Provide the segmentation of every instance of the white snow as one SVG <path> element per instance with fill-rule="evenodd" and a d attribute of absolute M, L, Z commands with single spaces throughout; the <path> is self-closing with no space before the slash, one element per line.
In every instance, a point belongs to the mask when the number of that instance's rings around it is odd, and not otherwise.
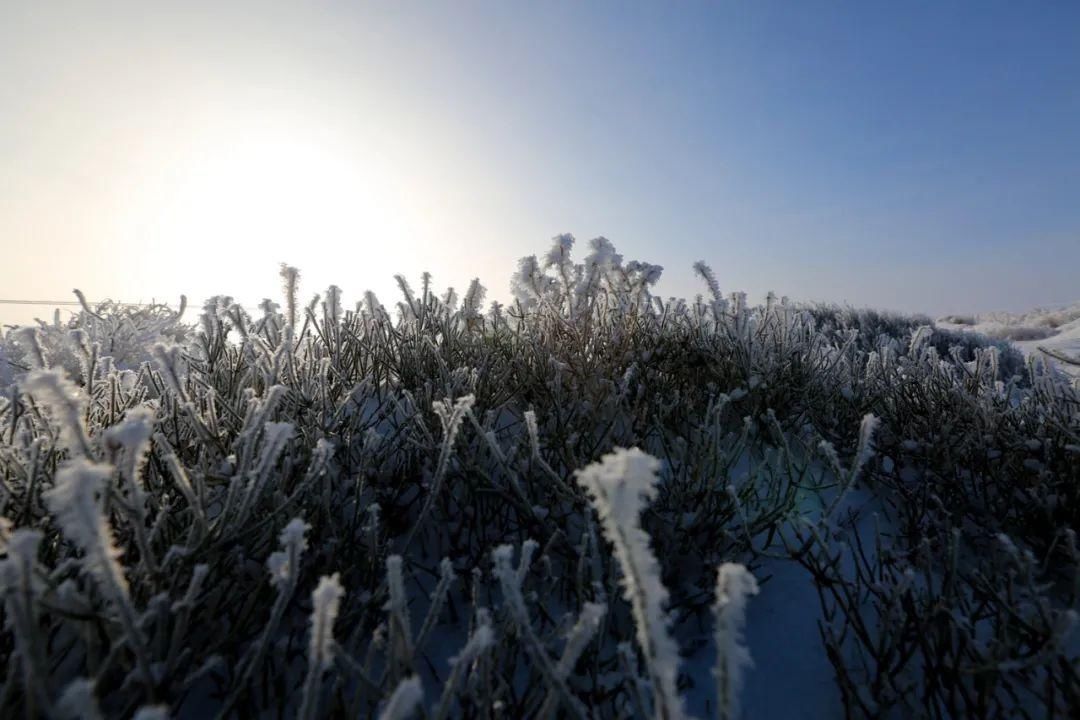
<path fill-rule="evenodd" d="M 1007 340 L 1027 356 L 1038 353 L 1042 347 L 1051 352 L 1080 360 L 1080 302 L 1068 306 L 1051 308 L 1039 308 L 1026 313 L 987 313 L 968 317 L 956 316 L 946 316 L 937 321 L 937 326 L 945 329 L 976 332 L 996 339 Z M 1073 375 L 1080 376 L 1080 366 L 1056 362 L 1059 368 Z"/>

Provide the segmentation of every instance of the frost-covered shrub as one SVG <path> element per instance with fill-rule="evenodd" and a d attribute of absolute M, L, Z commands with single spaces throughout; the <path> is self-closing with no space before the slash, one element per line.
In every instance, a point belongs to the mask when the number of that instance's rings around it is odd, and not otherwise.
<path fill-rule="evenodd" d="M 1057 332 L 1053 327 L 1044 325 L 1035 326 L 1027 325 L 991 325 L 983 328 L 982 332 L 989 337 L 1017 342 L 1041 340 L 1054 336 Z"/>
<path fill-rule="evenodd" d="M 719 718 L 734 718 L 739 716 L 739 696 L 743 674 L 752 664 L 751 655 L 743 640 L 743 630 L 748 597 L 758 594 L 759 590 L 756 579 L 744 566 L 725 562 L 718 570 L 715 608 L 716 620 L 715 640 L 717 648 L 717 665 L 715 670 L 718 700 L 717 705 Z"/>
<path fill-rule="evenodd" d="M 142 363 L 150 360 L 152 347 L 156 342 L 181 343 L 190 337 L 192 329 L 181 322 L 186 306 L 186 300 L 181 298 L 180 308 L 175 311 L 158 304 L 143 306 L 120 305 L 106 301 L 91 307 L 77 290 L 82 309 L 66 321 L 62 321 L 58 310 L 51 324 L 39 320 L 36 325 L 7 330 L 0 339 L 0 378 L 0 392 L 24 373 L 32 369 L 55 368 L 84 383 L 93 366 L 102 363 L 136 371 Z"/>
<path fill-rule="evenodd" d="M 1072 717 L 1080 697 L 1080 683 L 1076 675 L 1077 576 L 1080 566 L 1074 539 L 1067 540 L 1054 564 L 1073 581 L 1053 592 L 1046 591 L 1048 561 L 1018 547 L 1004 534 L 988 544 L 970 541 L 958 528 L 943 535 L 929 535 L 911 546 L 906 539 L 891 539 L 878 532 L 865 533 L 859 542 L 818 545 L 801 557 L 821 588 L 824 613 L 832 621 L 822 625 L 823 639 L 833 662 L 844 705 L 850 716 L 894 718 L 919 717 L 982 718 L 1015 717 Z"/>
<path fill-rule="evenodd" d="M 943 316 L 937 321 L 945 323 L 971 326 L 977 324 L 978 321 L 975 315 L 954 314 Z"/>
<path fill-rule="evenodd" d="M 742 607 L 768 562 L 797 562 L 819 580 L 830 624 L 823 643 L 852 716 L 873 715 L 892 697 L 916 713 L 934 714 L 943 687 L 976 692 L 896 638 L 932 638 L 935 653 L 962 630 L 985 642 L 973 659 L 996 662 L 1009 682 L 978 685 L 985 703 L 956 708 L 1012 708 L 1011 694 L 1024 691 L 1028 707 L 1052 711 L 1076 696 L 1075 647 L 1061 642 L 1075 601 L 1072 528 L 1080 523 L 1080 402 L 1077 389 L 1037 358 L 1026 365 L 1002 343 L 933 328 L 927 319 L 768 300 L 754 307 L 700 263 L 707 296 L 688 301 L 654 296 L 660 266 L 624 259 L 605 238 L 595 239 L 576 262 L 572 236 L 558 236 L 547 253 L 520 265 L 511 305 L 482 308 L 483 287 L 436 293 L 428 275 L 388 310 L 370 293 L 354 308 L 345 307 L 336 286 L 304 306 L 300 274 L 283 267 L 283 308 L 267 299 L 253 317 L 224 295 L 210 300 L 190 327 L 168 308 L 86 307 L 68 323 L 4 333 L 4 356 L 15 363 L 0 401 L 0 590 L 3 600 L 1 715 L 161 716 L 213 716 L 491 717 L 735 716 L 741 676 L 769 672 L 765 648 L 745 646 Z M 862 571 L 832 563 L 839 550 L 867 541 L 848 510 L 863 493 L 872 494 L 888 532 L 888 552 L 859 554 Z M 914 679 L 904 690 L 884 685 L 893 656 L 869 660 L 870 649 L 896 647 Z M 1018 560 L 978 561 L 1002 534 L 1011 538 Z M 675 642 L 686 654 L 716 648 L 717 675 L 703 677 Z M 1015 578 L 1016 594 L 987 595 L 990 571 Z M 956 528 L 970 548 L 950 571 L 947 539 Z M 842 601 L 848 591 L 888 603 L 880 608 Z M 853 695 L 846 684 L 877 681 L 876 696 Z M 908 569 L 928 580 L 904 588 Z M 983 606 L 1001 623 L 982 621 Z"/>
<path fill-rule="evenodd" d="M 641 529 L 640 516 L 645 500 L 655 498 L 658 460 L 636 449 L 627 450 L 620 448 L 597 463 L 586 467 L 578 475 L 578 482 L 589 492 L 601 521 L 605 537 L 612 545 L 622 571 L 623 594 L 632 606 L 638 641 L 653 692 L 654 717 L 673 719 L 684 717 L 683 703 L 676 687 L 677 667 L 679 662 L 678 647 L 670 632 L 666 607 L 668 592 L 660 578 L 659 564 L 649 545 L 649 536 Z"/>
<path fill-rule="evenodd" d="M 963 332 L 935 327 L 929 336 L 928 344 L 936 350 L 940 357 L 947 357 L 964 362 L 974 361 L 977 352 L 990 347 L 996 348 L 998 355 L 998 375 L 1002 382 L 1014 377 L 1019 379 L 1019 383 L 1026 386 L 1029 379 L 1023 354 L 1010 343 L 999 339 L 995 339 L 976 332 Z"/>

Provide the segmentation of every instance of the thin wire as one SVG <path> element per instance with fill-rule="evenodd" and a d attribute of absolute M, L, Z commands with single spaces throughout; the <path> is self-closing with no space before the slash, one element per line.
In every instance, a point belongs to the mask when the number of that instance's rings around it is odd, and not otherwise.
<path fill-rule="evenodd" d="M 0 304 L 17 305 L 67 306 L 78 306 L 82 304 L 77 301 L 22 300 L 16 299 L 0 299 Z M 152 305 L 151 303 L 126 303 L 109 301 L 112 305 L 128 307 L 148 307 Z M 95 301 L 88 301 L 88 305 L 93 306 L 101 304 L 103 302 Z"/>
<path fill-rule="evenodd" d="M 35 300 L 13 299 L 0 299 L 0 305 L 42 306 L 55 307 L 61 306 L 74 307 L 83 305 L 77 300 Z M 168 303 L 160 302 L 142 303 L 109 301 L 87 301 L 87 306 L 94 308 L 98 306 L 107 304 L 116 307 L 168 307 Z M 260 305 L 241 305 L 246 311 L 262 310 Z"/>

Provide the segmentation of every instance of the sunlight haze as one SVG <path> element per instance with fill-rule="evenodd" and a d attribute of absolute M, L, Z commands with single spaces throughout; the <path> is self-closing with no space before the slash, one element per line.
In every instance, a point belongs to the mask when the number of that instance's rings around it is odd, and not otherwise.
<path fill-rule="evenodd" d="M 1080 15 L 1075 6 L 980 5 L 980 12 L 941 9 L 935 4 L 834 6 L 778 3 L 202 3 L 12 3 L 0 8 L 0 299 L 69 300 L 75 286 L 92 298 L 139 302 L 227 294 L 250 306 L 279 293 L 277 269 L 283 261 L 301 268 L 304 297 L 338 283 L 351 304 L 368 288 L 394 302 L 393 273 L 402 272 L 415 284 L 424 269 L 461 292 L 475 275 L 502 301 L 518 257 L 545 251 L 551 235 L 608 236 L 624 256 L 665 266 L 660 294 L 689 296 L 702 290 L 690 267 L 699 258 L 713 265 L 723 290 L 745 290 L 757 301 L 770 289 L 793 298 L 927 312 L 1013 310 L 1076 301 L 1080 248 Z M 51 311 L 0 305 L 0 322 L 23 322 Z"/>

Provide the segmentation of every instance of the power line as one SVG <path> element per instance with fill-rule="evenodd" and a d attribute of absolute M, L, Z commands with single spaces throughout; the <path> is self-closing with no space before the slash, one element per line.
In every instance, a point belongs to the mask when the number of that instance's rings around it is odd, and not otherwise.
<path fill-rule="evenodd" d="M 0 304 L 17 305 L 61 306 L 78 306 L 82 304 L 77 301 L 26 300 L 14 299 L 0 299 Z M 146 303 L 125 303 L 108 301 L 112 305 L 128 307 L 147 307 L 152 304 Z M 88 301 L 88 305 L 95 306 L 103 303 L 96 301 L 92 302 Z"/>
<path fill-rule="evenodd" d="M 40 300 L 18 299 L 0 299 L 0 305 L 43 306 L 55 307 L 60 306 L 74 307 L 83 305 L 79 301 L 69 300 Z M 153 302 L 149 303 L 119 302 L 108 300 L 104 301 L 85 301 L 88 307 L 95 308 L 101 305 L 110 305 L 116 307 L 167 307 L 168 303 Z M 260 305 L 240 305 L 246 310 L 262 310 Z"/>

